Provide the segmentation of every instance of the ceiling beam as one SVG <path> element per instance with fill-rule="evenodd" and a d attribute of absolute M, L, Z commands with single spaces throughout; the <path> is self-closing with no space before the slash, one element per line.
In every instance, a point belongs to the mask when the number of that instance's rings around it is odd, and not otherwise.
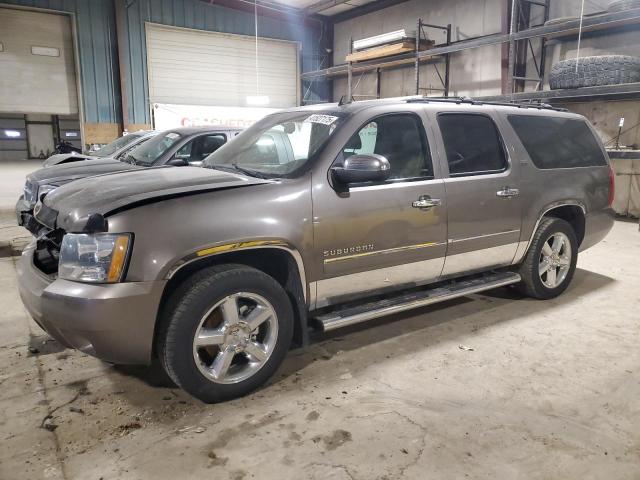
<path fill-rule="evenodd" d="M 316 14 L 335 6 L 344 4 L 349 2 L 351 0 L 322 0 L 305 8 L 305 13 L 309 15 Z"/>
<path fill-rule="evenodd" d="M 377 0 L 354 8 L 337 14 L 333 16 L 329 17 L 334 24 L 348 20 L 394 6 L 395 5 L 407 2 L 409 0 Z"/>

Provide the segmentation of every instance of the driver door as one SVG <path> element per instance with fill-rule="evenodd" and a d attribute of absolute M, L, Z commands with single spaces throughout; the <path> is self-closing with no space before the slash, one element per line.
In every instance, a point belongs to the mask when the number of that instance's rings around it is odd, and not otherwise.
<path fill-rule="evenodd" d="M 420 111 L 380 115 L 369 119 L 364 125 L 354 126 L 354 133 L 341 150 L 334 163 L 339 165 L 349 156 L 355 154 L 377 154 L 385 156 L 391 165 L 391 177 L 382 183 L 353 185 L 346 190 L 338 188 L 324 188 L 314 191 L 313 203 L 315 256 L 323 264 L 318 266 L 323 276 L 316 284 L 316 308 L 385 291 L 420 285 L 437 279 L 442 271 L 446 249 L 446 201 L 443 181 L 435 177 L 429 146 Z M 421 209 L 418 201 L 425 198 L 439 201 L 440 205 Z"/>

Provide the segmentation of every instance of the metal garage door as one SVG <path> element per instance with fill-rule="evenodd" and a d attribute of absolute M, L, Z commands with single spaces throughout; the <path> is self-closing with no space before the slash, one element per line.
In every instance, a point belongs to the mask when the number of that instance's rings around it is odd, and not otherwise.
<path fill-rule="evenodd" d="M 25 113 L 78 114 L 78 106 L 71 26 L 69 16 L 4 8 L 0 8 L 0 112 Z"/>
<path fill-rule="evenodd" d="M 230 106 L 246 106 L 247 96 L 256 95 L 255 54 L 255 37 L 216 33 L 157 25 L 147 23 L 146 27 L 148 62 L 149 94 L 152 103 L 195 105 Z M 269 96 L 269 107 L 283 108 L 297 105 L 298 95 L 298 43 L 259 38 L 259 94 Z"/>

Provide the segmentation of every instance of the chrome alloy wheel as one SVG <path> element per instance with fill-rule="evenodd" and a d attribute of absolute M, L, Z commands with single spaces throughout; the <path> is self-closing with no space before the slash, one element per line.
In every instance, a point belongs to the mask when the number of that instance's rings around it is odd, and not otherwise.
<path fill-rule="evenodd" d="M 545 242 L 540 255 L 538 272 L 543 285 L 548 288 L 552 289 L 558 287 L 565 279 L 571 266 L 572 253 L 570 240 L 564 233 L 558 232 L 550 236 Z"/>
<path fill-rule="evenodd" d="M 213 306 L 202 318 L 194 336 L 193 345 L 193 353 L 196 364 L 203 375 L 215 383 L 230 384 L 237 383 L 247 379 L 256 373 L 267 362 L 275 347 L 278 334 L 278 320 L 273 306 L 263 297 L 253 293 L 239 292 L 224 298 Z"/>

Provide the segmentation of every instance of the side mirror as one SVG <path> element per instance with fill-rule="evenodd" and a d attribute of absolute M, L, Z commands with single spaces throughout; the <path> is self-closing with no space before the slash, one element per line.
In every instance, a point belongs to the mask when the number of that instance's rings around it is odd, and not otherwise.
<path fill-rule="evenodd" d="M 174 166 L 188 166 L 189 164 L 186 159 L 178 158 L 173 158 L 167 162 L 167 165 Z"/>
<path fill-rule="evenodd" d="M 373 154 L 367 155 L 361 154 L 349 156 L 345 161 L 343 167 L 332 167 L 333 175 L 336 181 L 342 184 L 347 185 L 355 183 L 378 182 L 384 181 L 389 178 L 391 171 L 390 163 L 384 156 Z"/>

